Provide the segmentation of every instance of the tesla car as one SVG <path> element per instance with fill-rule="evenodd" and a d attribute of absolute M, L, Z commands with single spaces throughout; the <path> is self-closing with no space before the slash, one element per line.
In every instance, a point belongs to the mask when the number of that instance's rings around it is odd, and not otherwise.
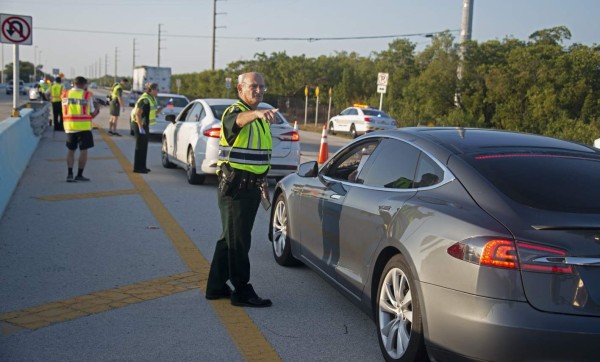
<path fill-rule="evenodd" d="M 218 159 L 218 146 L 220 137 L 221 119 L 224 111 L 238 100 L 232 99 L 195 99 L 176 117 L 168 116 L 172 123 L 168 125 L 163 133 L 161 153 L 162 165 L 167 168 L 178 166 L 186 169 L 187 179 L 190 184 L 203 184 L 206 175 L 216 175 L 216 167 Z M 280 179 L 296 170 L 300 160 L 300 149 L 299 134 L 288 122 L 280 112 L 276 113 L 277 121 L 271 125 L 272 140 L 271 167 L 267 176 L 276 179 Z M 272 109 L 273 107 L 266 103 L 260 103 L 257 109 Z"/>
<path fill-rule="evenodd" d="M 372 316 L 376 325 L 380 348 L 387 361 L 433 360 L 538 361 L 592 361 L 600 356 L 600 194 L 600 150 L 583 145 L 537 135 L 482 129 L 422 127 L 370 133 L 355 140 L 340 150 L 320 168 L 315 162 L 301 164 L 296 172 L 277 183 L 273 197 L 269 237 L 272 242 L 274 259 L 282 266 L 305 263 Z"/>
<path fill-rule="evenodd" d="M 189 102 L 188 98 L 181 95 L 165 93 L 158 93 L 157 100 L 160 107 L 163 107 L 161 111 L 156 115 L 155 124 L 150 125 L 149 130 L 149 134 L 158 135 L 162 135 L 169 123 L 165 118 L 169 115 L 177 116 Z M 136 123 L 130 121 L 130 135 L 134 135 L 133 127 L 136 127 Z M 130 116 L 133 120 L 135 108 L 132 110 Z"/>

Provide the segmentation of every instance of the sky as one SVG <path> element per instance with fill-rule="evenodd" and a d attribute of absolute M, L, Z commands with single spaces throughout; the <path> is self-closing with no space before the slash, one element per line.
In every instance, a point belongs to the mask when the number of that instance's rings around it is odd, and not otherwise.
<path fill-rule="evenodd" d="M 19 45 L 20 60 L 42 64 L 46 73 L 57 68 L 68 77 L 82 75 L 90 78 L 107 73 L 120 76 L 131 76 L 134 64 L 156 66 L 159 60 L 159 27 L 161 31 L 160 44 L 160 65 L 171 67 L 173 74 L 200 72 L 211 68 L 214 0 L 0 0 L 0 14 L 32 16 L 32 46 Z M 417 52 L 431 42 L 424 34 L 450 30 L 458 40 L 462 16 L 462 0 L 217 0 L 215 69 L 222 69 L 233 61 L 253 59 L 256 53 L 284 52 L 290 56 L 315 57 L 333 55 L 337 52 L 355 52 L 363 56 L 386 50 L 395 36 L 408 39 L 417 45 Z M 472 37 L 474 41 L 502 40 L 508 37 L 526 41 L 534 31 L 564 25 L 571 30 L 572 39 L 564 45 L 576 43 L 587 45 L 600 44 L 600 0 L 474 0 Z M 2 44 L 2 65 L 13 62 L 13 45 Z M 373 39 L 324 40 L 323 38 L 378 37 Z M 298 40 L 281 40 L 281 38 L 298 38 Z"/>

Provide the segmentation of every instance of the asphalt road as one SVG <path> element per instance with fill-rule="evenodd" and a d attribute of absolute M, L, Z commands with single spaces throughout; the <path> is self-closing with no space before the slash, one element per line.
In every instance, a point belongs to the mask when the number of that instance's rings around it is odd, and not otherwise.
<path fill-rule="evenodd" d="M 183 169 L 163 169 L 160 163 L 160 143 L 156 139 L 150 143 L 148 159 L 149 175 L 131 173 L 135 139 L 128 135 L 125 117 L 121 117 L 119 127 L 123 138 L 106 135 L 108 112 L 104 106 L 95 121 L 100 128 L 94 131 L 95 147 L 89 151 L 89 160 L 84 174 L 93 180 L 88 183 L 66 183 L 64 134 L 46 130 L 0 222 L 0 361 L 60 361 L 269 361 L 382 361 L 377 341 L 375 325 L 370 319 L 307 267 L 283 268 L 274 263 L 270 244 L 267 240 L 268 214 L 260 209 L 253 232 L 251 281 L 260 295 L 273 299 L 273 307 L 264 309 L 236 308 L 224 300 L 210 302 L 204 299 L 204 287 L 209 265 L 220 230 L 214 178 L 199 186 L 188 185 Z M 320 135 L 301 132 L 303 159 L 311 159 L 317 152 Z M 349 139 L 328 138 L 331 152 Z M 0 111 L 5 103 L 8 96 L 0 95 Z"/>

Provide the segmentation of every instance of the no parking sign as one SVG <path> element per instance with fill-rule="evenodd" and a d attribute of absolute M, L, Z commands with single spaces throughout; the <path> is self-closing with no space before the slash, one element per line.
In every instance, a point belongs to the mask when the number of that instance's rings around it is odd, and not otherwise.
<path fill-rule="evenodd" d="M 4 43 L 20 45 L 32 45 L 32 17 L 28 16 L 4 14 L 0 14 L 0 42 Z"/>

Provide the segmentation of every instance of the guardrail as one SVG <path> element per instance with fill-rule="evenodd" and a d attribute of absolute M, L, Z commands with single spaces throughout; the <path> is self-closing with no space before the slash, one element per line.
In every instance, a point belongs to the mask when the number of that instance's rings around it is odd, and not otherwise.
<path fill-rule="evenodd" d="M 2 216 L 7 205 L 10 200 L 23 173 L 26 168 L 33 153 L 36 149 L 41 135 L 48 125 L 50 113 L 50 102 L 30 102 L 21 107 L 19 117 L 10 117 L 0 122 L 0 217 Z"/>

